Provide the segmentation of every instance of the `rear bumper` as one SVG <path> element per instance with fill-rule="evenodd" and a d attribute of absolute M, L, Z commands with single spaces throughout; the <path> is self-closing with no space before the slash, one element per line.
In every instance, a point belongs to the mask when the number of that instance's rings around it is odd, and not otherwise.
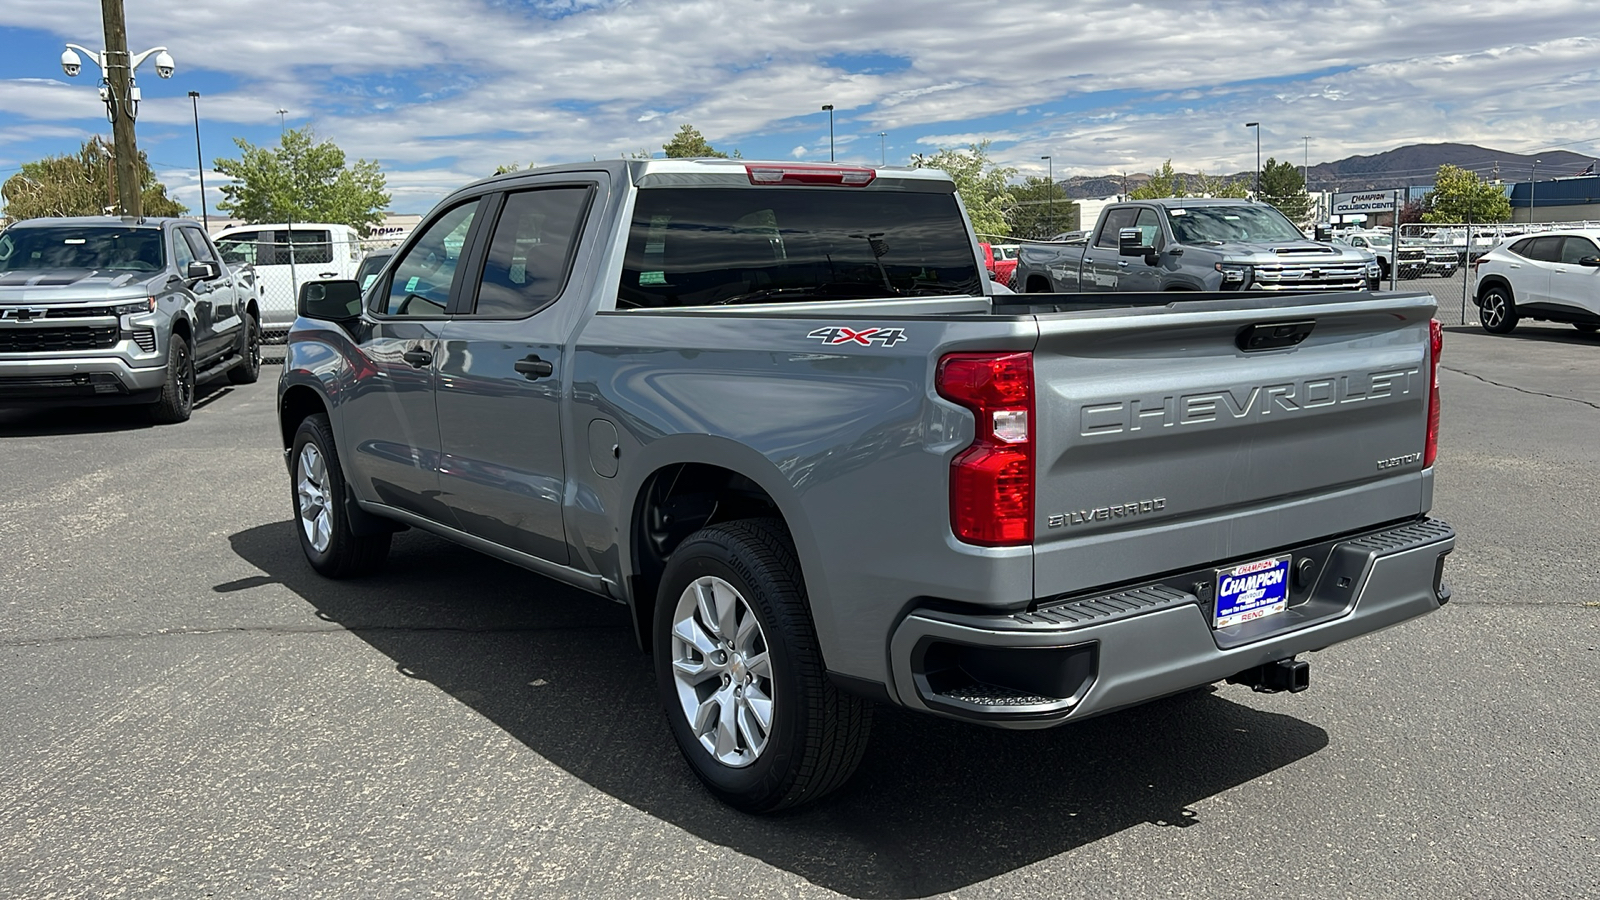
<path fill-rule="evenodd" d="M 1324 648 L 1432 612 L 1449 600 L 1449 591 L 1442 581 L 1443 558 L 1454 548 L 1454 531 L 1441 521 L 1424 519 L 1337 541 L 1287 550 L 1300 559 L 1313 559 L 1314 573 L 1281 614 L 1221 631 L 1211 628 L 1207 581 L 1196 572 L 1110 593 L 1045 602 L 1026 614 L 978 616 L 924 609 L 907 614 L 891 638 L 892 691 L 904 706 L 1007 728 L 1044 728 L 1122 708 L 1217 681 L 1263 664 Z"/>
<path fill-rule="evenodd" d="M 0 359 L 0 404 L 83 404 L 140 402 L 153 399 L 166 380 L 165 360 L 154 360 L 158 364 L 135 367 L 119 357 L 82 356 L 73 358 Z"/>

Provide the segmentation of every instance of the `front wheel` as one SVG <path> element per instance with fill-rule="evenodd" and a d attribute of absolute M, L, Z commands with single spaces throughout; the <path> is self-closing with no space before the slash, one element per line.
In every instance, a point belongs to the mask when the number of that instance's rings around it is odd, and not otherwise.
<path fill-rule="evenodd" d="M 166 378 L 157 400 L 149 408 L 149 414 L 152 421 L 159 424 L 171 424 L 183 422 L 189 419 L 192 413 L 195 384 L 195 370 L 189 342 L 180 334 L 174 334 L 168 343 Z"/>
<path fill-rule="evenodd" d="M 291 449 L 291 487 L 296 516 L 295 524 L 302 550 L 311 566 L 322 575 L 332 578 L 345 578 L 371 573 L 380 567 L 387 557 L 392 538 L 389 532 L 359 536 L 352 531 L 346 512 L 346 486 L 327 415 L 319 414 L 306 418 L 297 429 Z"/>
<path fill-rule="evenodd" d="M 1480 306 L 1480 322 L 1485 331 L 1495 334 L 1508 334 L 1515 328 L 1519 317 L 1510 291 L 1505 286 L 1496 284 L 1490 287 L 1484 292 Z"/>
<path fill-rule="evenodd" d="M 776 520 L 756 519 L 711 525 L 686 538 L 669 559 L 657 599 L 653 648 L 659 693 L 677 743 L 696 776 L 722 801 L 747 812 L 769 812 L 809 802 L 840 788 L 855 770 L 865 749 L 870 728 L 870 706 L 863 700 L 839 691 L 828 681 L 807 606 L 803 580 L 786 530 Z"/>

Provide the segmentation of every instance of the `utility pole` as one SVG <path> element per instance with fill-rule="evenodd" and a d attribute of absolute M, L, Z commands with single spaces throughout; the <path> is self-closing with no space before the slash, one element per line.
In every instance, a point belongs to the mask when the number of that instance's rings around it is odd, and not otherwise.
<path fill-rule="evenodd" d="M 137 166 L 138 155 L 134 132 L 135 102 L 131 95 L 132 71 L 127 43 L 126 28 L 122 0 L 101 0 L 104 35 L 104 71 L 111 97 L 108 103 L 113 130 L 114 156 L 117 174 L 118 197 L 122 216 L 142 217 L 142 195 Z"/>
<path fill-rule="evenodd" d="M 1047 162 L 1048 175 L 1047 180 L 1047 196 L 1049 203 L 1047 217 L 1047 233 L 1051 235 L 1055 234 L 1053 225 L 1054 201 L 1053 158 L 1049 155 L 1039 157 Z"/>

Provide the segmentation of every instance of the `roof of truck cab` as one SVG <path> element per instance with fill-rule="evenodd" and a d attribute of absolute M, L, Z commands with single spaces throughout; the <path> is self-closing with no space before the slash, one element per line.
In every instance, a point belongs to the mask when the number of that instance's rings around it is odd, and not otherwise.
<path fill-rule="evenodd" d="M 671 158 L 667 159 L 617 159 L 552 165 L 503 173 L 464 187 L 462 191 L 488 183 L 512 181 L 529 176 L 605 171 L 621 177 L 625 175 L 635 182 L 646 175 L 744 175 L 747 167 L 762 167 L 853 170 L 872 169 L 879 178 L 950 183 L 950 176 L 941 170 L 900 166 L 877 166 L 822 162 L 759 160 L 735 158 Z"/>
<path fill-rule="evenodd" d="M 142 218 L 111 216 L 79 216 L 77 217 L 44 217 L 20 220 L 12 224 L 12 228 L 49 227 L 68 226 L 75 227 L 96 226 L 94 227 L 156 228 L 168 223 L 191 222 L 198 225 L 198 220 L 176 217 L 146 217 Z"/>
<path fill-rule="evenodd" d="M 1144 200 L 1130 200 L 1125 203 L 1141 203 L 1170 208 L 1215 207 L 1228 206 L 1267 206 L 1268 204 L 1257 203 L 1249 200 L 1233 198 L 1186 198 L 1170 197 Z"/>

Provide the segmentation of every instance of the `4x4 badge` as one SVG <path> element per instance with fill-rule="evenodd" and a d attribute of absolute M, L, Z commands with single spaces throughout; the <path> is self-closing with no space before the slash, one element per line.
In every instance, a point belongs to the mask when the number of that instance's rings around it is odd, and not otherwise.
<path fill-rule="evenodd" d="M 865 346 L 876 344 L 886 347 L 892 347 L 907 339 L 902 328 L 867 327 L 858 329 L 844 326 L 830 326 L 812 330 L 806 337 L 830 345 L 838 345 L 851 344 Z"/>

